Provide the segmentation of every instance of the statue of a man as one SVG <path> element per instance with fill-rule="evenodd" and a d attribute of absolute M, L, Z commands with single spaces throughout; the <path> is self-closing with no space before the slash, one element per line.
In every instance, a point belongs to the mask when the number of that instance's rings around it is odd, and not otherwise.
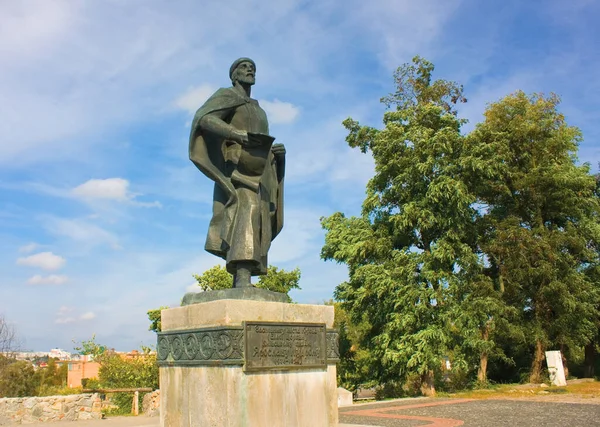
<path fill-rule="evenodd" d="M 218 89 L 196 113 L 191 128 L 189 147 L 190 160 L 207 176 L 215 182 L 213 201 L 213 213 L 205 246 L 206 250 L 226 260 L 226 268 L 234 277 L 234 288 L 251 286 L 251 276 L 267 274 L 267 254 L 272 240 L 276 237 L 283 227 L 283 187 L 285 164 L 285 147 L 281 144 L 273 144 L 274 138 L 270 136 L 266 114 L 255 99 L 250 98 L 251 86 L 255 84 L 256 65 L 250 58 L 240 58 L 233 63 L 229 71 L 232 87 Z"/>

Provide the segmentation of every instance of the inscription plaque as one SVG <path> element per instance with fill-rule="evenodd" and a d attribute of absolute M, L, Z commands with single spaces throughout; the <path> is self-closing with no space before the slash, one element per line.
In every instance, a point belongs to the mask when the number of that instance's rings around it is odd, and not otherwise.
<path fill-rule="evenodd" d="M 263 322 L 243 322 L 245 342 L 245 371 L 283 370 L 317 368 L 327 368 L 327 347 L 326 328 L 325 324 L 287 323 Z"/>

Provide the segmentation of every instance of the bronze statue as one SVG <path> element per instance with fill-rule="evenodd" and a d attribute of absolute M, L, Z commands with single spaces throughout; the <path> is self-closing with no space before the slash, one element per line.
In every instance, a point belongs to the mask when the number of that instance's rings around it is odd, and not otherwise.
<path fill-rule="evenodd" d="M 213 201 L 213 214 L 209 227 L 205 250 L 226 260 L 226 268 L 234 277 L 234 288 L 251 286 L 251 276 L 267 274 L 267 254 L 272 240 L 276 237 L 283 227 L 283 186 L 285 166 L 285 149 L 283 144 L 273 144 L 274 138 L 270 136 L 266 114 L 255 99 L 250 98 L 251 86 L 255 84 L 256 65 L 250 58 L 240 58 L 233 63 L 229 71 L 232 87 L 219 89 L 197 110 L 192 124 L 189 145 L 189 158 L 204 174 L 215 182 Z"/>

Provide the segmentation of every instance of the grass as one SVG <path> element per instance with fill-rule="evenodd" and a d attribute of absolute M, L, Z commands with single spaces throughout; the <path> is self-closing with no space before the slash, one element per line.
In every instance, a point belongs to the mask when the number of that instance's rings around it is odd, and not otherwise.
<path fill-rule="evenodd" d="M 543 395 L 554 395 L 558 394 L 566 396 L 571 396 L 581 398 L 600 398 L 600 381 L 586 382 L 568 384 L 566 387 L 555 387 L 557 386 L 541 387 L 539 385 L 527 384 L 508 384 L 494 385 L 489 388 L 471 390 L 454 393 L 437 393 L 441 397 L 466 398 L 472 399 L 509 398 L 516 398 L 529 397 Z"/>

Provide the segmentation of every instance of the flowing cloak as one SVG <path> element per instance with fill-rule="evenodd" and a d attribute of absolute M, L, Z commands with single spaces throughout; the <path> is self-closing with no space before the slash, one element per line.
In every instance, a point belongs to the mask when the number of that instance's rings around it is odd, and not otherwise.
<path fill-rule="evenodd" d="M 242 96 L 232 88 L 221 88 L 214 94 L 197 110 L 192 123 L 189 144 L 189 157 L 196 167 L 215 183 L 213 202 L 213 216 L 210 222 L 205 248 L 209 252 L 226 259 L 227 253 L 233 242 L 232 231 L 239 205 L 236 190 L 231 180 L 232 164 L 226 157 L 227 145 L 225 139 L 209 132 L 203 131 L 200 127 L 200 120 L 205 116 L 213 112 L 224 110 L 233 110 L 242 105 L 251 102 L 249 98 Z M 275 238 L 283 227 L 283 190 L 284 160 L 277 161 L 271 152 L 269 153 L 267 165 L 261 179 L 260 185 L 269 198 L 270 224 L 262 224 L 271 227 L 271 240 Z M 271 242 L 261 242 L 261 257 L 263 261 L 255 274 L 266 274 L 266 257 Z M 232 114 L 228 114 L 227 123 L 231 120 Z"/>

